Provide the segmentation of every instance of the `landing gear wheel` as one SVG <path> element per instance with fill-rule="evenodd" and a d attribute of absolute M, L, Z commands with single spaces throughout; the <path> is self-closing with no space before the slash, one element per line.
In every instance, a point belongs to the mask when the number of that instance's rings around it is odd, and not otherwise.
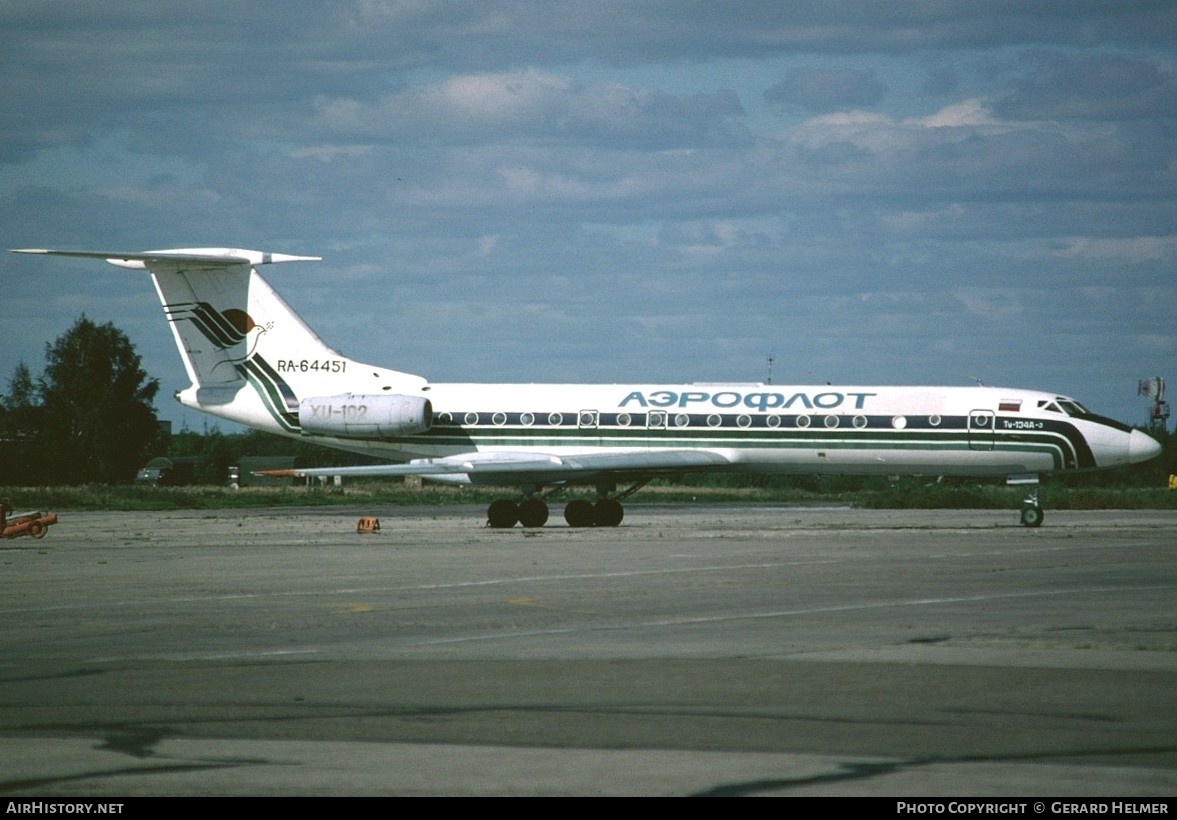
<path fill-rule="evenodd" d="M 1033 505 L 1029 505 L 1022 508 L 1020 520 L 1023 526 L 1032 528 L 1039 527 L 1042 523 L 1044 516 L 1043 510 L 1039 506 Z"/>
<path fill-rule="evenodd" d="M 624 515 L 622 504 L 614 499 L 601 499 L 595 504 L 594 511 L 594 525 L 601 527 L 615 527 L 619 525 L 623 519 Z"/>
<path fill-rule="evenodd" d="M 549 518 L 549 512 L 547 504 L 539 499 L 532 498 L 522 501 L 518 506 L 518 519 L 522 526 L 532 528 L 544 526 Z"/>
<path fill-rule="evenodd" d="M 46 527 L 41 521 L 34 521 L 30 523 L 28 532 L 30 536 L 36 539 L 43 538 L 46 533 Z"/>
<path fill-rule="evenodd" d="M 564 515 L 566 521 L 570 527 L 590 527 L 594 525 L 595 513 L 592 503 L 582 499 L 576 499 L 568 503 L 565 508 Z"/>
<path fill-rule="evenodd" d="M 493 528 L 511 528 L 517 523 L 520 517 L 520 508 L 515 502 L 501 498 L 491 503 L 487 513 L 489 526 Z"/>

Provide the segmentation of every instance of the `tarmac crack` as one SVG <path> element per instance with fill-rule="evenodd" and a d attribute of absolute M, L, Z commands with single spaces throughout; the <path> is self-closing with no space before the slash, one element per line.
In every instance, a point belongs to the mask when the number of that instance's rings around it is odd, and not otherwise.
<path fill-rule="evenodd" d="M 1142 754 L 1166 754 L 1177 751 L 1177 747 L 1166 746 L 1128 749 L 1055 750 L 1013 755 L 943 757 L 918 758 L 881 762 L 843 763 L 838 771 L 805 777 L 754 780 L 726 784 L 688 795 L 698 797 L 747 796 L 817 785 L 825 785 L 873 779 L 886 775 L 942 765 L 1051 762 L 1055 763 L 1074 757 L 1130 756 Z"/>

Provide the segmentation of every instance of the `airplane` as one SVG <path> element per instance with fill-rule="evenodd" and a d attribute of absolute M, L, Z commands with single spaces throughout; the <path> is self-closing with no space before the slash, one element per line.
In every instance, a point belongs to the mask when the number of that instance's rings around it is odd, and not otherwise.
<path fill-rule="evenodd" d="M 1144 432 L 1090 412 L 1072 398 L 1045 391 L 989 387 L 783 385 L 763 383 L 624 384 L 513 384 L 433 383 L 420 376 L 354 361 L 323 342 L 257 272 L 262 265 L 318 260 L 322 258 L 226 248 L 186 248 L 133 253 L 24 249 L 13 252 L 100 259 L 151 275 L 192 384 L 174 395 L 180 404 L 246 426 L 347 451 L 385 458 L 397 463 L 281 471 L 285 476 L 418 476 L 443 483 L 516 487 L 521 497 L 494 500 L 486 513 L 491 528 L 542 527 L 550 518 L 546 499 L 573 485 L 596 486 L 597 500 L 573 499 L 566 504 L 563 517 L 571 527 L 617 527 L 625 516 L 622 501 L 656 477 L 705 471 L 774 474 L 962 476 L 999 478 L 1033 487 L 1020 513 L 1023 526 L 1038 527 L 1044 516 L 1037 489 L 1040 476 L 1117 467 L 1159 456 L 1162 447 Z"/>

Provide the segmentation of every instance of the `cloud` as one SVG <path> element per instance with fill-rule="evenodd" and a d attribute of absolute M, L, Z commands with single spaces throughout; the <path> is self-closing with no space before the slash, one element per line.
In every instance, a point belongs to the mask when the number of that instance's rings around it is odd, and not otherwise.
<path fill-rule="evenodd" d="M 874 71 L 867 69 L 805 67 L 790 70 L 785 79 L 764 91 L 764 99 L 770 103 L 783 106 L 793 106 L 812 111 L 823 112 L 870 107 L 882 100 L 887 91 L 887 86 L 877 78 Z"/>
<path fill-rule="evenodd" d="M 1097 261 L 1116 261 L 1131 264 L 1154 263 L 1165 263 L 1170 269 L 1177 258 L 1177 236 L 1137 236 L 1112 238 L 1072 237 L 1065 239 L 1055 255 L 1063 259 Z"/>
<path fill-rule="evenodd" d="M 451 76 L 437 83 L 407 88 L 366 102 L 350 98 L 319 97 L 314 101 L 314 123 L 327 135 L 342 139 L 405 140 L 456 143 L 495 140 L 567 144 L 603 144 L 613 148 L 628 147 L 652 149 L 749 144 L 751 135 L 739 119 L 745 113 L 737 97 L 729 91 L 681 95 L 611 83 L 582 85 L 561 74 L 531 68 L 508 72 Z"/>
<path fill-rule="evenodd" d="M 1026 120 L 1071 119 L 1118 120 L 1160 117 L 1171 120 L 1177 119 L 1177 64 L 1153 58 L 1111 54 L 1064 53 L 1056 51 L 1038 51 L 1022 55 L 1019 74 L 1011 90 L 996 101 L 995 108 L 1003 116 Z"/>
<path fill-rule="evenodd" d="M 969 127 L 976 128 L 988 126 L 997 126 L 1001 123 L 994 117 L 984 101 L 974 98 L 950 105 L 929 116 L 910 120 L 911 123 L 930 128 L 960 128 Z"/>
<path fill-rule="evenodd" d="M 962 303 L 968 315 L 986 321 L 1004 321 L 1018 318 L 1026 311 L 1023 302 L 1024 295 L 1020 292 L 1007 289 L 989 289 L 961 288 L 954 292 L 955 297 Z"/>

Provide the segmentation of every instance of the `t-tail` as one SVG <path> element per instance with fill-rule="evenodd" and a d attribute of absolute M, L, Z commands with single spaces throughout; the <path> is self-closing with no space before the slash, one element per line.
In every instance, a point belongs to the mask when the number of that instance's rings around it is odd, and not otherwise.
<path fill-rule="evenodd" d="M 422 393 L 429 387 L 422 377 L 352 361 L 323 342 L 257 272 L 258 266 L 283 262 L 316 261 L 320 258 L 224 248 L 190 248 L 135 253 L 68 251 L 32 249 L 19 252 L 104 259 L 115 266 L 150 272 L 192 385 L 175 395 L 180 404 L 248 426 L 286 434 L 311 434 L 350 439 L 377 437 L 388 432 L 424 432 L 431 424 L 432 407 Z"/>

